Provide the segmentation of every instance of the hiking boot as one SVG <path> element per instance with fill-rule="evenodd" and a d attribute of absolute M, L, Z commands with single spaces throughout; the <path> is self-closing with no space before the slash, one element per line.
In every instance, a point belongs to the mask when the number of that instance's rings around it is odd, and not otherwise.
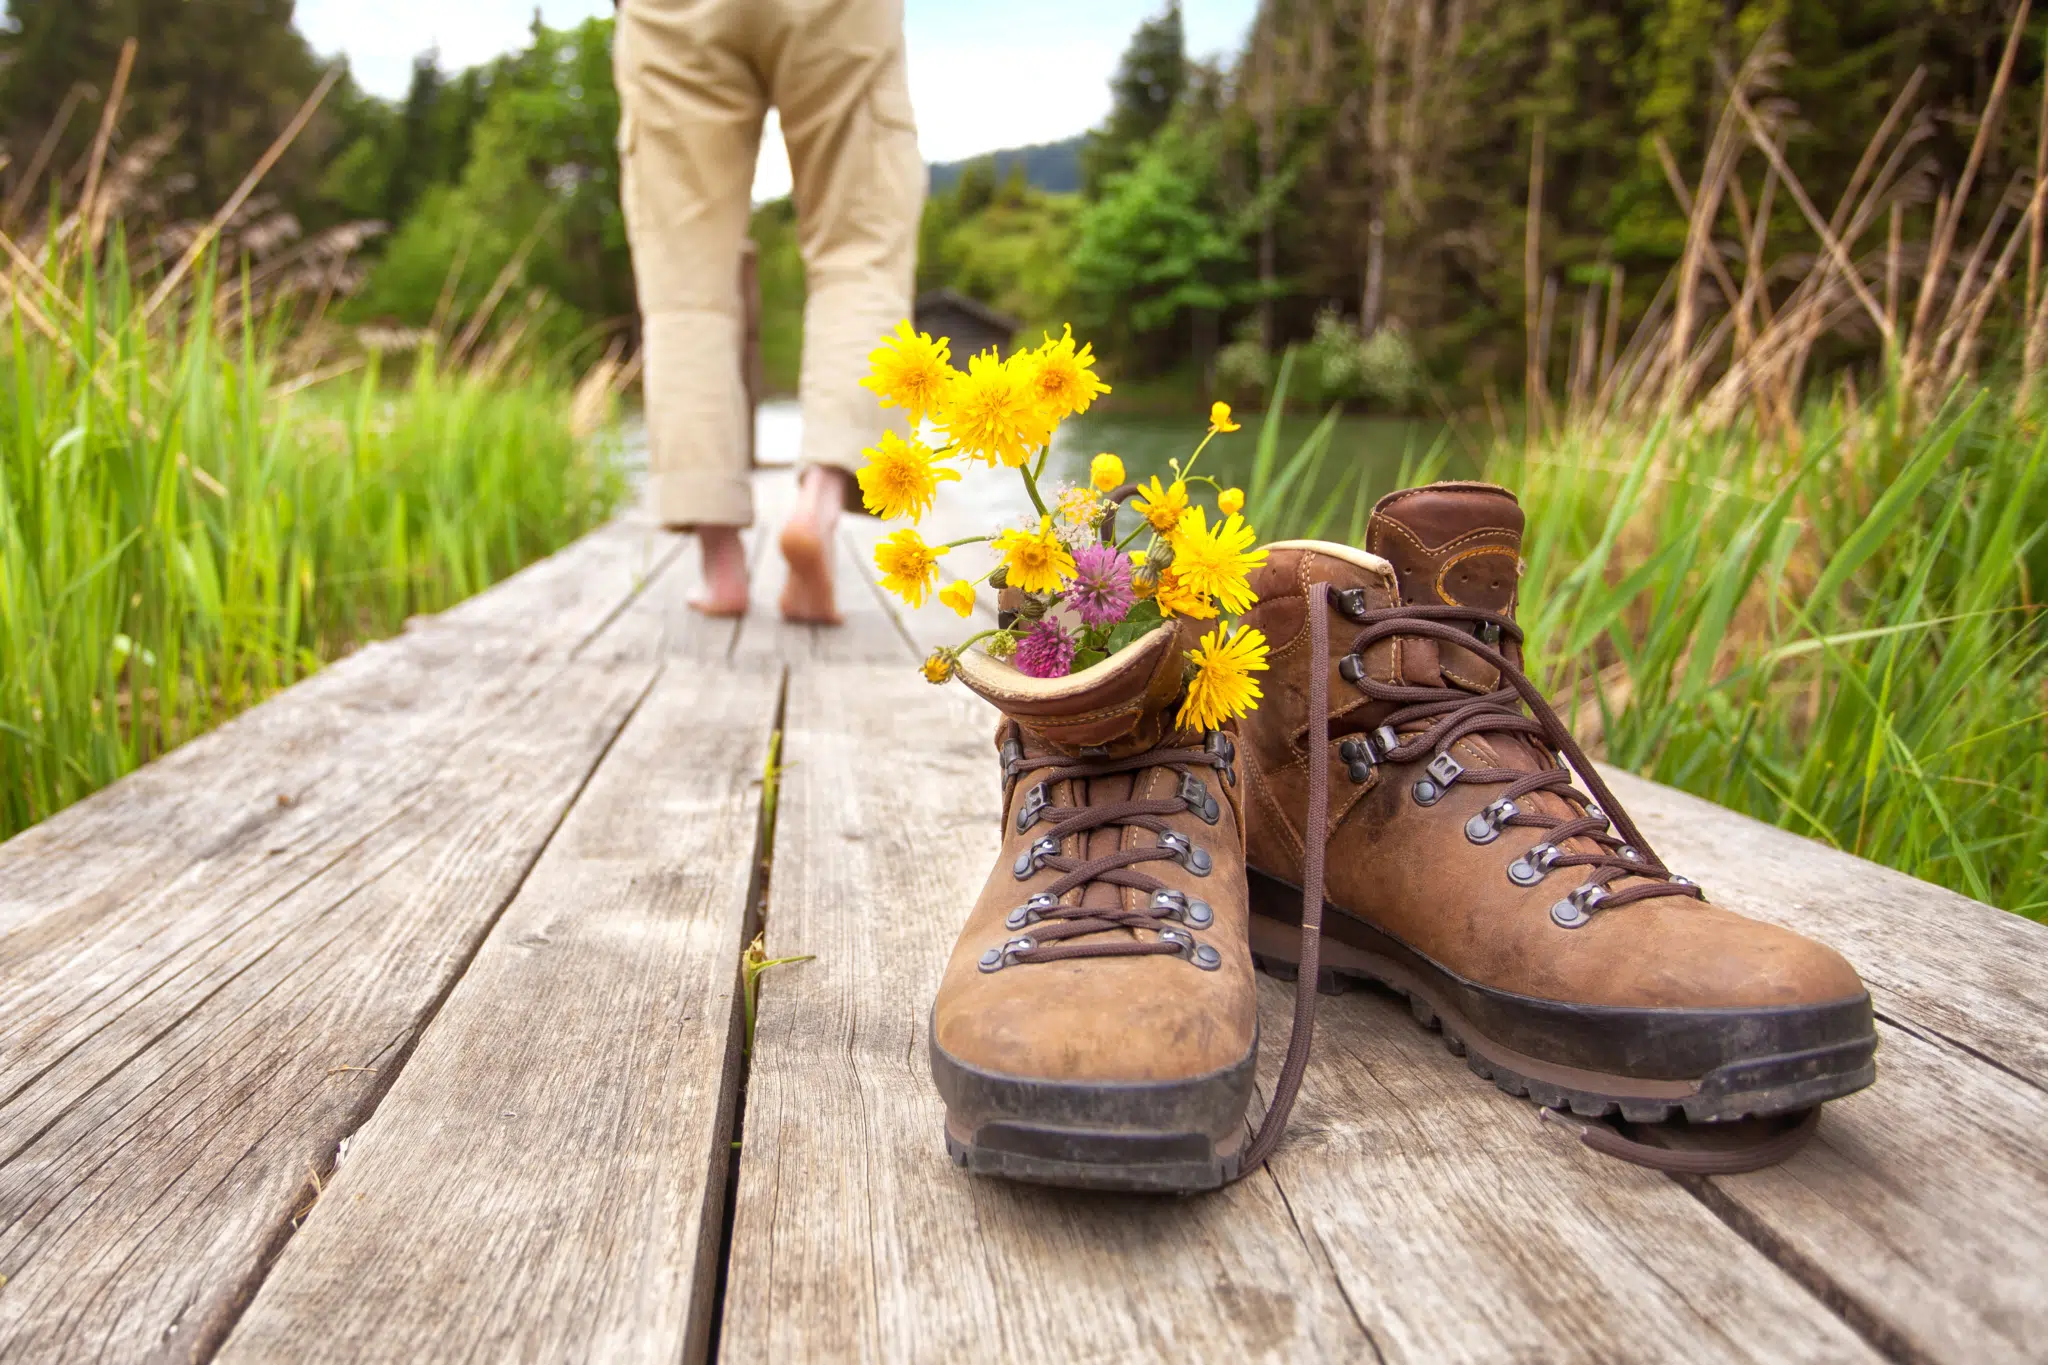
<path fill-rule="evenodd" d="M 1110 658 L 1067 677 L 1040 681 L 976 652 L 960 658 L 960 678 L 1004 713 L 997 738 L 1005 791 L 1002 852 L 955 946 L 931 1014 L 930 1064 L 946 1109 L 947 1146 L 956 1162 L 978 1173 L 1060 1185 L 1129 1190 L 1188 1191 L 1215 1187 L 1255 1167 L 1276 1139 L 1307 1053 L 1308 1029 L 1297 1026 L 1272 1115 L 1256 1141 L 1246 1142 L 1245 1116 L 1254 1081 L 1258 1029 L 1245 888 L 1240 784 L 1234 745 L 1224 733 L 1180 731 L 1175 723 L 1193 625 L 1170 622 Z"/>
<path fill-rule="evenodd" d="M 1832 949 L 1712 905 L 1700 887 L 1667 869 L 1526 675 L 1515 606 L 1524 516 L 1511 493 L 1487 484 L 1447 483 L 1391 494 L 1374 508 L 1366 550 L 1310 541 L 1276 543 L 1251 583 L 1262 599 L 1246 620 L 1266 633 L 1274 652 L 1264 704 L 1240 723 L 1255 950 L 1288 971 L 1305 854 L 1328 837 L 1323 985 L 1361 975 L 1405 992 L 1419 1021 L 1437 1026 L 1477 1073 L 1554 1111 L 1635 1122 L 1722 1121 L 1803 1111 L 1874 1080 L 1872 1004 L 1855 971 Z M 1321 830 L 1304 817 L 1311 773 L 1329 782 L 1328 819 Z M 1588 1144 L 1661 1165 L 1641 1150 L 1620 1150 L 1605 1127 Z M 1326 717 L 1314 714 L 1310 684 L 1330 698 Z M 1310 730 L 1326 718 L 1330 738 L 1319 753 Z"/>

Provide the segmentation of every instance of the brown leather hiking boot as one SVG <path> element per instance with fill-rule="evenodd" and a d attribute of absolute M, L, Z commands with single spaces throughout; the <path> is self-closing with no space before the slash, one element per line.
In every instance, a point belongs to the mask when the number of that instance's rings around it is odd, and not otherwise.
<path fill-rule="evenodd" d="M 1041 681 L 975 652 L 960 659 L 961 679 L 1005 713 L 998 739 L 1006 786 L 1003 852 L 954 949 L 931 1014 L 930 1065 L 947 1110 L 947 1145 L 956 1162 L 975 1172 L 1054 1184 L 1128 1190 L 1187 1191 L 1216 1187 L 1256 1167 L 1277 1140 L 1308 1052 L 1314 976 L 1297 998 L 1296 1024 L 1274 1105 L 1257 1138 L 1246 1142 L 1244 1118 L 1253 1086 L 1257 1039 L 1255 979 L 1249 946 L 1239 777 L 1234 745 L 1226 735 L 1175 729 L 1192 624 L 1167 624 L 1112 657 L 1068 677 Z"/>
<path fill-rule="evenodd" d="M 1305 816 L 1308 777 L 1330 783 L 1323 973 L 1369 977 L 1406 993 L 1419 1020 L 1438 1026 L 1476 1072 L 1555 1111 L 1635 1122 L 1732 1120 L 1806 1110 L 1871 1083 L 1875 1040 L 1869 996 L 1849 963 L 1821 944 L 1711 905 L 1700 888 L 1663 865 L 1522 669 L 1521 633 L 1514 619 L 1523 515 L 1511 493 L 1488 484 L 1448 483 L 1391 494 L 1374 508 L 1366 551 L 1318 542 L 1280 542 L 1251 582 L 1262 600 L 1246 620 L 1266 633 L 1273 650 L 1263 705 L 1240 723 L 1256 950 L 1287 970 L 1304 856 L 1325 837 Z M 1600 1126 L 1581 1130 L 1590 1145 L 1654 1164 L 1674 1164 Z M 1702 1162 L 1745 1168 L 1782 1155 L 1796 1139 Z M 1316 752 L 1311 682 L 1327 687 L 1330 743 Z"/>

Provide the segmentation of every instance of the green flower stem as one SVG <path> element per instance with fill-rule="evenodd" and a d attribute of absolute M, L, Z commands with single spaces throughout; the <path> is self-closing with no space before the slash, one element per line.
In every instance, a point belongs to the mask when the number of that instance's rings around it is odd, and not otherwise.
<path fill-rule="evenodd" d="M 1019 465 L 1018 469 L 1023 478 L 1027 493 L 1040 516 L 1051 516 L 1050 512 L 1040 494 L 1035 477 L 1028 465 Z"/>
<path fill-rule="evenodd" d="M 992 536 L 969 536 L 943 543 L 938 548 L 941 552 L 970 544 L 991 542 L 996 538 Z"/>

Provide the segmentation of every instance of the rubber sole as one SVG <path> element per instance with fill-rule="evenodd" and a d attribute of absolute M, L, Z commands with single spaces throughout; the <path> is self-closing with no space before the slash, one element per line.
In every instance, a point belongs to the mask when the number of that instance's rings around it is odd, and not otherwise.
<path fill-rule="evenodd" d="M 1237 1177 L 1256 1060 L 1256 1044 L 1243 1060 L 1219 1071 L 1172 1082 L 1064 1082 L 1006 1075 L 973 1066 L 943 1051 L 934 1034 L 928 1042 L 932 1074 L 946 1108 L 946 1149 L 956 1164 L 975 1174 L 1070 1188 L 1157 1193 L 1189 1193 L 1218 1188 Z"/>
<path fill-rule="evenodd" d="M 1497 991 L 1464 980 L 1413 949 L 1335 906 L 1326 905 L 1318 990 L 1336 994 L 1355 980 L 1373 981 L 1404 995 L 1418 1023 L 1441 1032 L 1447 1049 L 1505 1092 L 1591 1119 L 1617 1116 L 1631 1123 L 1664 1123 L 1681 1117 L 1693 1123 L 1721 1123 L 1795 1113 L 1860 1090 L 1875 1080 L 1875 1034 L 1868 997 L 1806 1008 L 1762 1010 L 1652 1010 L 1561 1005 Z M 1298 979 L 1300 891 L 1253 871 L 1251 940 L 1256 965 L 1281 980 Z M 1631 1064 L 1627 1071 L 1613 1066 L 1614 1058 Z"/>

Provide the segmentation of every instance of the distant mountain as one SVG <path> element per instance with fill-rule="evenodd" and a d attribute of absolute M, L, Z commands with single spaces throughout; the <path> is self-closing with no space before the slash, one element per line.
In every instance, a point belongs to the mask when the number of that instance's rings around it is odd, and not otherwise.
<path fill-rule="evenodd" d="M 1080 155 L 1085 133 L 1062 141 L 1001 150 L 960 161 L 933 164 L 930 168 L 931 186 L 934 192 L 951 188 L 968 165 L 992 158 L 995 164 L 996 179 L 999 183 L 1008 177 L 1014 164 L 1022 163 L 1028 183 L 1041 190 L 1062 193 L 1076 192 L 1081 188 Z"/>

